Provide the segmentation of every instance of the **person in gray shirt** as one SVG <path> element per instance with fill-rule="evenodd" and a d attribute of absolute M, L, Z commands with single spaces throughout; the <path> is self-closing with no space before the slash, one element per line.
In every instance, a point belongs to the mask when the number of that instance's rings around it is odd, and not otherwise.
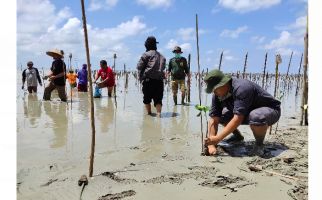
<path fill-rule="evenodd" d="M 229 75 L 225 75 L 219 70 L 211 70 L 204 79 L 207 85 L 206 92 L 209 93 L 213 93 L 211 109 L 209 113 L 210 119 L 208 125 L 209 137 L 205 139 L 205 144 L 208 149 L 208 153 L 211 155 L 216 153 L 216 145 L 233 132 L 233 134 L 230 138 L 226 139 L 226 142 L 242 141 L 244 138 L 238 130 L 238 126 L 242 124 L 249 124 L 256 141 L 256 149 L 261 149 L 263 146 L 263 142 L 268 128 L 279 120 L 281 114 L 280 107 L 280 102 L 258 85 L 257 84 L 245 79 L 241 79 L 233 78 Z M 223 124 L 224 128 L 218 133 L 218 124 Z"/>
<path fill-rule="evenodd" d="M 42 82 L 40 78 L 39 72 L 37 68 L 33 67 L 33 62 L 31 61 L 30 60 L 27 64 L 28 68 L 23 71 L 22 74 L 22 89 L 24 89 L 24 85 L 26 80 L 27 80 L 27 89 L 29 93 L 35 92 L 35 93 L 37 92 L 37 88 L 38 84 L 37 81 L 38 80 L 40 86 L 42 86 Z"/>
<path fill-rule="evenodd" d="M 151 108 L 151 101 L 153 100 L 155 106 L 157 111 L 157 116 L 161 118 L 162 103 L 164 86 L 163 88 L 163 80 L 165 77 L 165 72 L 164 74 L 166 60 L 164 56 L 157 51 L 157 45 L 156 47 L 157 42 L 155 36 L 149 36 L 145 42 L 146 52 L 141 56 L 139 61 L 137 65 L 137 69 L 139 74 L 139 78 L 142 83 L 143 101 L 145 105 L 148 115 L 152 115 Z"/>

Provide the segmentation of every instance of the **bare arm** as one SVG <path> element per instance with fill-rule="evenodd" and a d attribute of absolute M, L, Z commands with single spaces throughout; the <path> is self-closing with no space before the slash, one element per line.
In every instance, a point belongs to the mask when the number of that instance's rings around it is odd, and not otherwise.
<path fill-rule="evenodd" d="M 208 139 L 206 139 L 206 143 L 208 144 L 212 144 L 216 145 L 217 144 L 221 141 L 227 136 L 235 130 L 236 130 L 239 125 L 241 124 L 244 119 L 244 116 L 242 115 L 237 115 L 235 114 L 228 124 L 224 127 L 222 131 L 218 134 L 216 136 L 210 135 Z"/>

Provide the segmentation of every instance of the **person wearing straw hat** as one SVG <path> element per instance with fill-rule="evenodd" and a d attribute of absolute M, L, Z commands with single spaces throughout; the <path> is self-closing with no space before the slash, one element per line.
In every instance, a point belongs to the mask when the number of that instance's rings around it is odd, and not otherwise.
<path fill-rule="evenodd" d="M 55 89 L 57 89 L 60 100 L 65 102 L 67 101 L 67 97 L 65 89 L 66 81 L 66 66 L 63 60 L 62 61 L 63 55 L 63 50 L 54 49 L 53 50 L 47 51 L 46 54 L 54 58 L 53 59 L 52 65 L 50 69 L 51 71 L 48 75 L 43 78 L 45 79 L 49 79 L 49 83 L 48 84 L 45 88 L 43 99 L 44 100 L 50 100 L 51 96 L 51 92 Z"/>
<path fill-rule="evenodd" d="M 172 79 L 171 84 L 173 95 L 174 104 L 177 105 L 177 98 L 178 88 L 180 88 L 181 92 L 181 104 L 184 105 L 185 93 L 185 76 L 189 74 L 189 70 L 186 58 L 181 56 L 182 52 L 181 48 L 179 46 L 175 46 L 172 52 L 175 54 L 175 57 L 171 58 L 169 62 L 169 66 L 167 72 L 167 74 L 171 74 Z"/>
<path fill-rule="evenodd" d="M 263 89 L 257 84 L 245 79 L 240 79 L 234 78 L 229 75 L 225 75 L 222 71 L 216 69 L 209 72 L 205 79 L 204 79 L 207 85 L 206 92 L 209 93 L 213 93 L 211 109 L 209 113 L 210 119 L 209 118 L 208 128 L 209 136 L 205 139 L 205 143 L 208 148 L 209 154 L 212 155 L 216 153 L 216 145 L 230 134 L 233 133 L 231 137 L 225 140 L 227 143 L 243 141 L 243 137 L 237 128 L 242 124 L 248 124 L 250 127 L 255 138 L 256 142 L 255 150 L 263 151 L 263 142 L 268 128 L 279 120 L 281 114 L 280 107 L 280 101 L 276 100 L 273 96 Z M 219 133 L 218 126 L 220 124 L 224 125 L 224 127 Z"/>
<path fill-rule="evenodd" d="M 27 64 L 28 68 L 23 71 L 22 74 L 22 89 L 24 89 L 24 84 L 27 78 L 27 89 L 29 93 L 35 92 L 36 94 L 37 92 L 37 85 L 38 87 L 37 79 L 38 81 L 40 86 L 42 86 L 42 83 L 40 77 L 39 72 L 37 68 L 33 67 L 33 62 L 31 61 L 30 60 Z"/>
<path fill-rule="evenodd" d="M 151 109 L 151 105 L 152 99 L 157 111 L 157 117 L 161 117 L 162 103 L 164 86 L 163 84 L 163 80 L 165 77 L 164 73 L 166 61 L 165 57 L 157 51 L 157 42 L 155 36 L 150 36 L 146 39 L 145 44 L 146 52 L 143 53 L 137 65 L 137 69 L 139 74 L 139 79 L 142 83 L 143 102 L 147 111 L 148 115 L 152 114 Z"/>

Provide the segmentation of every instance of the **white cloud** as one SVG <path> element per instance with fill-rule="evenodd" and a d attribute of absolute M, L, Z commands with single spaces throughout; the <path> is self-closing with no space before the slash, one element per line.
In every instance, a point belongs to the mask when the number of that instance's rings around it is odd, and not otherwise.
<path fill-rule="evenodd" d="M 303 40 L 305 32 L 306 26 L 306 16 L 301 16 L 295 20 L 295 22 L 285 26 L 278 28 L 280 29 L 284 28 L 283 29 L 277 39 L 273 39 L 268 43 L 263 46 L 264 49 L 272 49 L 278 52 L 283 55 L 290 55 L 292 50 L 291 46 L 292 47 L 297 46 L 303 46 L 304 44 Z M 295 54 L 299 53 L 296 51 L 294 51 L 294 55 Z"/>
<path fill-rule="evenodd" d="M 187 53 L 191 52 L 192 48 L 192 45 L 189 43 L 185 43 L 179 44 L 178 41 L 174 40 L 175 39 L 170 39 L 165 48 L 168 49 L 170 49 L 172 51 L 175 46 L 180 46 L 183 52 Z"/>
<path fill-rule="evenodd" d="M 118 2 L 118 0 L 91 0 L 90 3 L 88 10 L 91 11 L 96 11 L 102 9 L 104 9 L 108 10 L 116 6 Z"/>
<path fill-rule="evenodd" d="M 263 43 L 264 42 L 266 38 L 263 36 L 253 36 L 251 39 L 252 42 L 257 43 Z"/>
<path fill-rule="evenodd" d="M 171 6 L 173 0 L 136 0 L 136 2 L 140 5 L 146 6 L 148 9 L 163 8 L 167 8 Z"/>
<path fill-rule="evenodd" d="M 248 27 L 246 26 L 241 26 L 243 27 L 239 27 L 235 30 L 230 30 L 226 29 L 221 32 L 220 36 L 223 37 L 237 38 L 240 36 L 238 35 L 248 30 Z"/>
<path fill-rule="evenodd" d="M 18 0 L 17 9 L 17 58 L 19 63 L 32 58 L 39 62 L 43 61 L 44 62 L 48 61 L 48 57 L 44 55 L 46 51 L 53 48 L 63 49 L 67 53 L 72 52 L 74 56 L 78 58 L 78 61 L 85 61 L 84 39 L 82 23 L 81 19 L 72 16 L 70 9 L 64 8 L 61 10 L 56 10 L 55 6 L 47 0 Z M 100 59 L 106 56 L 108 50 L 113 51 L 118 53 L 119 58 L 125 59 L 123 62 L 127 59 L 132 60 L 127 43 L 123 42 L 134 36 L 145 33 L 149 29 L 141 20 L 139 16 L 134 16 L 133 18 L 120 24 L 115 27 L 101 28 L 95 27 L 87 24 L 90 53 L 92 58 Z"/>
<path fill-rule="evenodd" d="M 194 28 L 180 28 L 177 32 L 177 34 L 181 39 L 185 41 L 192 40 L 195 38 L 195 32 Z"/>
<path fill-rule="evenodd" d="M 279 4 L 282 1 L 280 0 L 219 0 L 218 4 L 223 7 L 225 8 L 234 10 L 235 12 L 244 13 L 257 10 L 262 9 L 268 8 Z"/>

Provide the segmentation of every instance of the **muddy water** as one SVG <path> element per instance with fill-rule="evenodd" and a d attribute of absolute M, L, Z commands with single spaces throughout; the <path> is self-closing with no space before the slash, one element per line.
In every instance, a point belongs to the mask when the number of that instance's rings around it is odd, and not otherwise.
<path fill-rule="evenodd" d="M 95 177 L 91 178 L 83 193 L 83 199 L 111 199 L 115 198 L 136 199 L 212 199 L 212 197 L 220 197 L 228 199 L 250 199 L 249 194 L 252 190 L 252 198 L 272 199 L 272 196 L 263 195 L 269 193 L 273 195 L 278 199 L 293 199 L 288 193 L 298 185 L 291 180 L 291 184 L 286 184 L 277 177 L 266 176 L 262 173 L 256 174 L 245 172 L 239 168 L 247 168 L 246 161 L 253 161 L 254 157 L 247 150 L 252 147 L 253 137 L 248 127 L 243 125 L 240 129 L 249 145 L 240 146 L 239 154 L 234 154 L 228 147 L 222 156 L 216 157 L 200 157 L 201 147 L 200 118 L 195 116 L 199 113 L 193 106 L 198 103 L 197 81 L 193 78 L 192 86 L 191 101 L 189 105 L 173 105 L 171 91 L 168 85 L 165 87 L 161 119 L 146 115 L 138 82 L 130 74 L 128 88 L 124 88 L 124 77 L 120 77 L 117 82 L 117 98 L 107 98 L 107 91 L 103 89 L 103 97 L 94 101 L 96 136 L 94 171 Z M 66 87 L 69 98 L 68 103 L 60 102 L 56 92 L 52 92 L 52 102 L 42 101 L 43 87 L 38 87 L 38 94 L 30 94 L 20 89 L 21 85 L 20 77 L 18 74 L 17 88 L 17 199 L 79 199 L 81 188 L 77 185 L 77 181 L 82 174 L 88 174 L 89 155 L 91 134 L 87 93 L 79 93 L 75 90 L 72 91 L 72 103 L 70 99 L 70 88 Z M 277 133 L 282 134 L 290 127 L 295 127 L 294 132 L 308 132 L 305 128 L 298 127 L 300 108 L 300 96 L 295 97 L 295 90 L 286 91 L 282 101 L 282 115 Z M 267 144 L 272 154 L 268 159 L 273 159 L 290 150 L 289 146 L 285 147 L 283 142 L 279 141 L 275 144 L 275 136 L 267 135 Z M 211 105 L 211 96 L 202 92 L 202 101 L 204 105 Z M 304 164 L 303 170 L 307 169 L 305 162 L 307 151 L 298 156 Z M 205 116 L 203 116 L 204 135 L 206 126 Z M 307 136 L 303 133 L 302 140 L 307 143 Z"/>

